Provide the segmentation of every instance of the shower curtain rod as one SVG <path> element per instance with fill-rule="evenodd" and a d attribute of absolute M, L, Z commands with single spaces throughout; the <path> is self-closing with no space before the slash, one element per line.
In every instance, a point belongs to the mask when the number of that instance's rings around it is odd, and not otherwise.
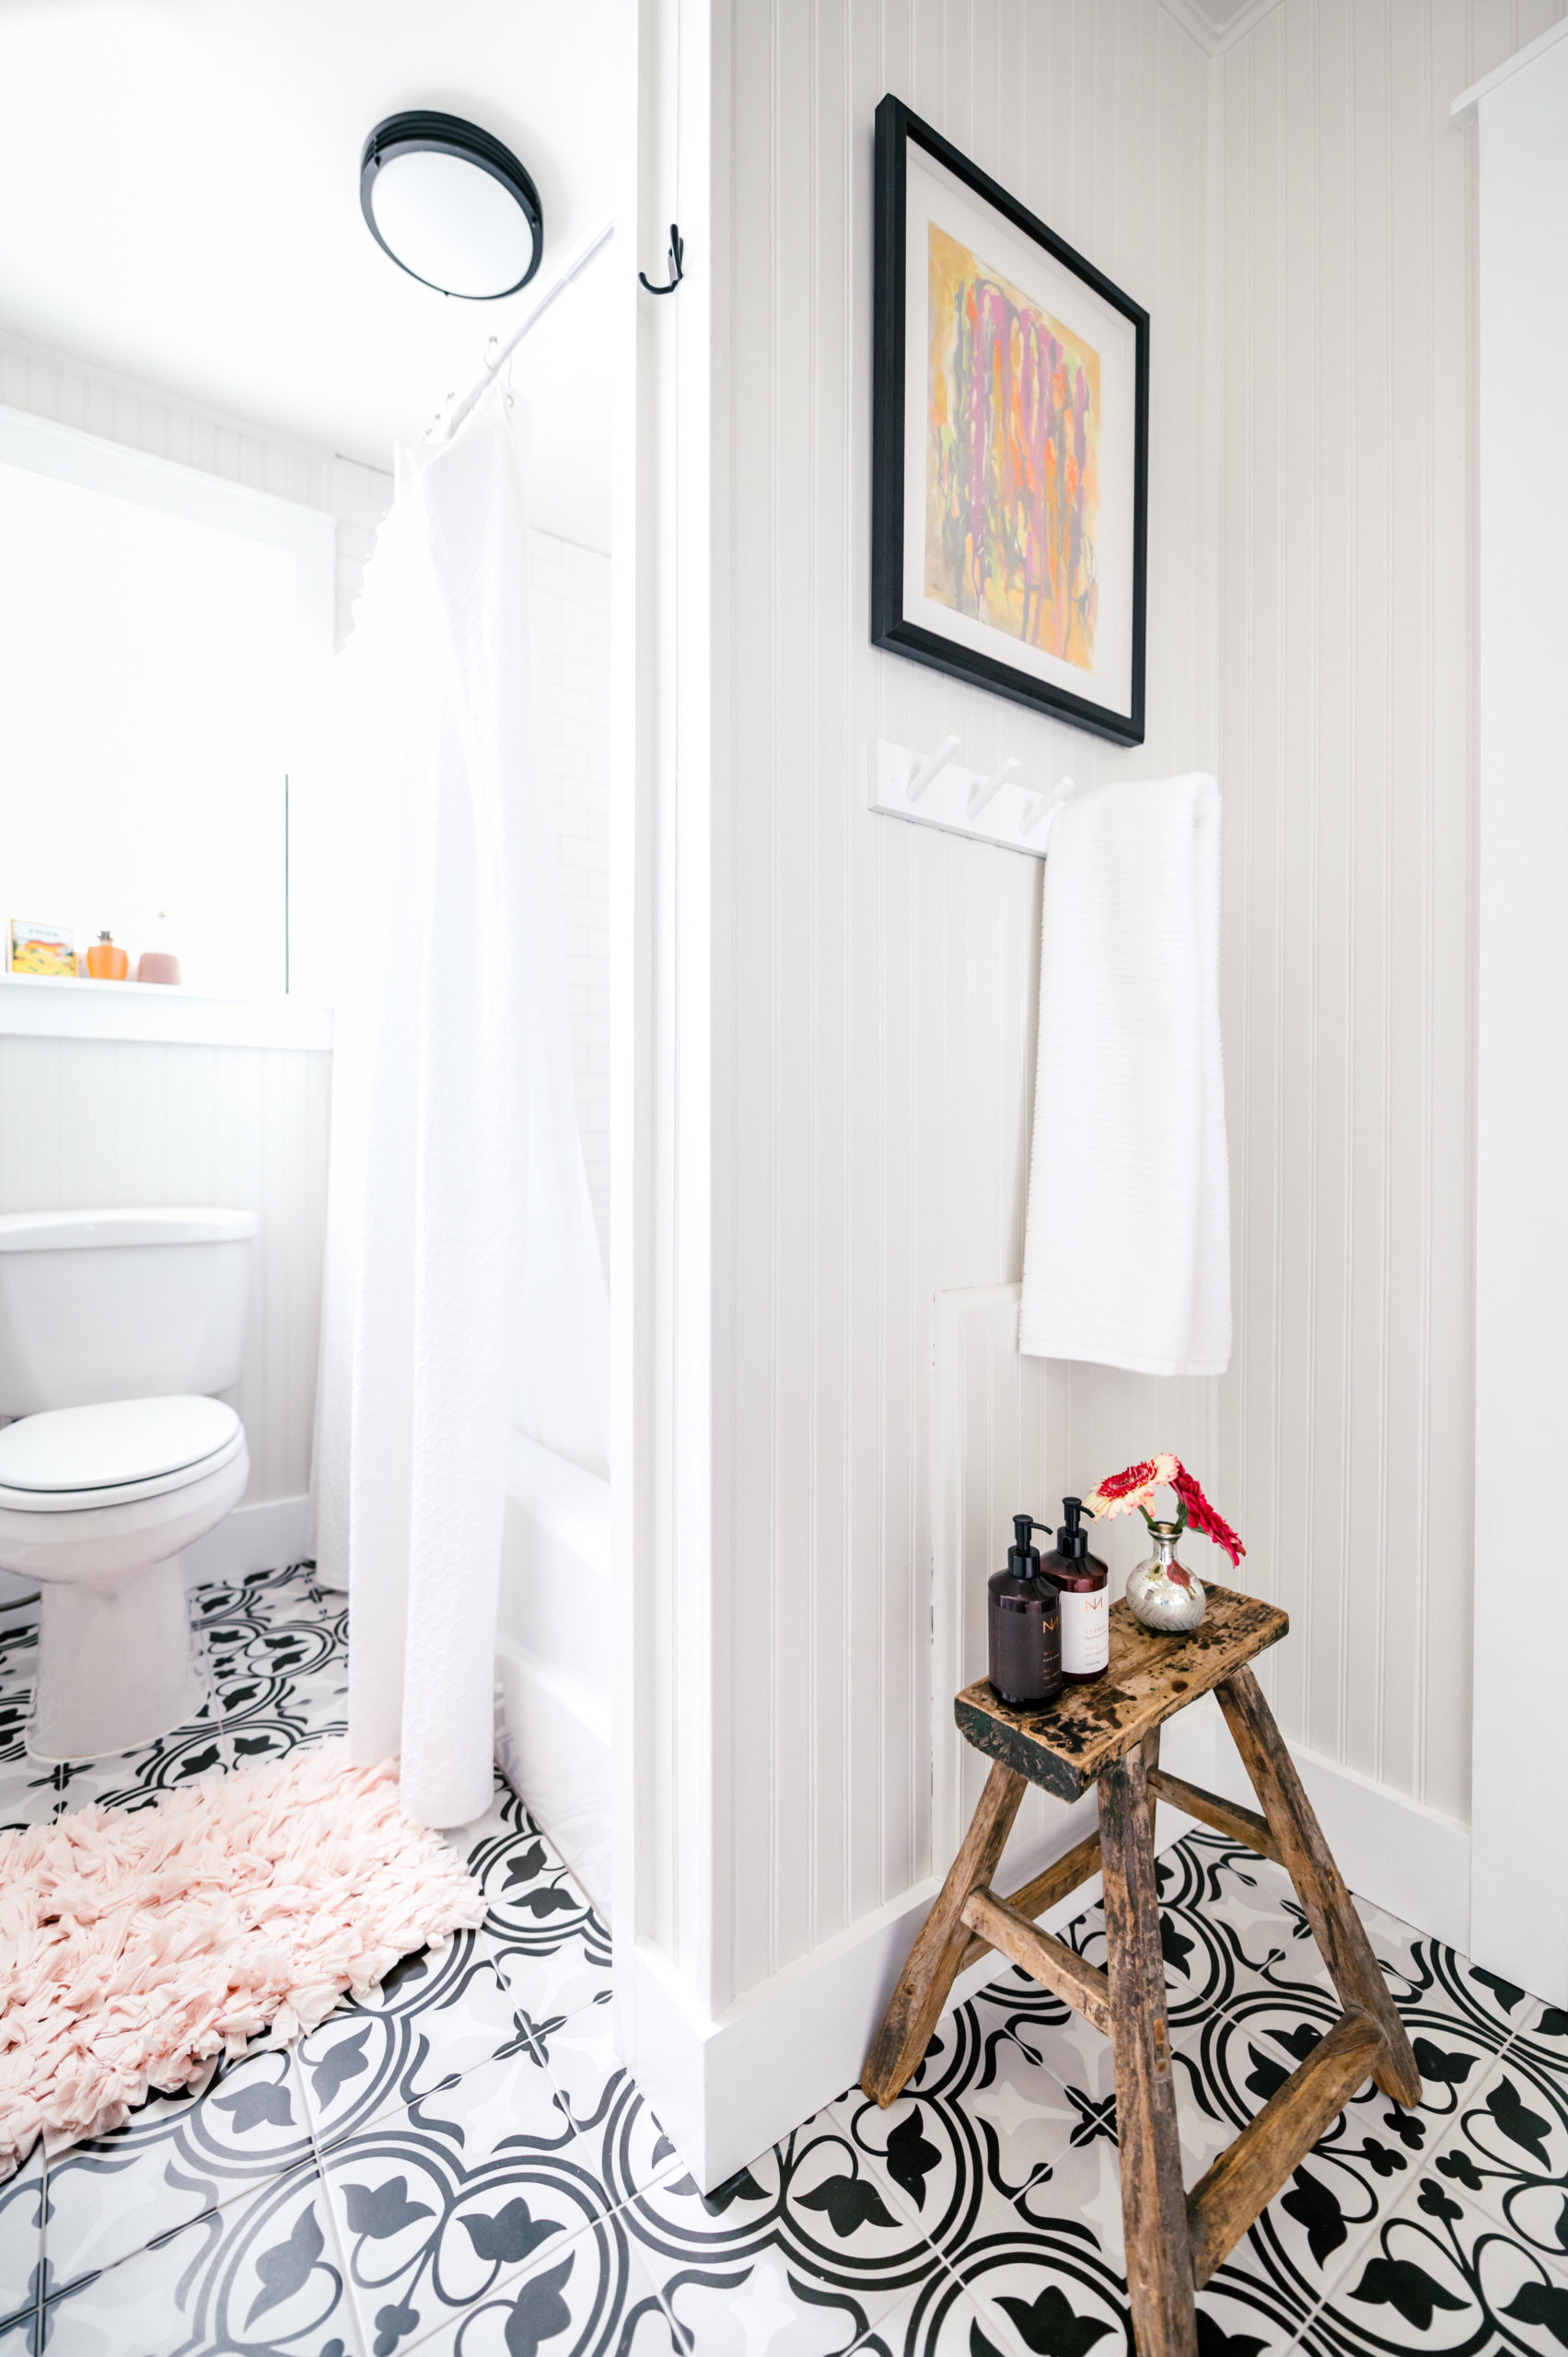
<path fill-rule="evenodd" d="M 532 329 L 598 252 L 611 240 L 614 233 L 614 222 L 610 219 L 587 237 L 575 247 L 494 360 L 487 363 L 482 376 L 452 412 L 446 424 L 443 438 L 450 438 Z"/>

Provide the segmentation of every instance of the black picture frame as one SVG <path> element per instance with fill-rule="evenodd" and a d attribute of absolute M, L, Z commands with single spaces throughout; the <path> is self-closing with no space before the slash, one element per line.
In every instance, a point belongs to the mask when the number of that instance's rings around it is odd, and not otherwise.
<path fill-rule="evenodd" d="M 876 644 L 1124 745 L 1142 744 L 1144 735 L 1149 383 L 1149 314 L 896 97 L 888 94 L 876 111 L 872 505 L 872 641 Z M 912 141 L 1128 320 L 1134 332 L 1131 656 L 1129 709 L 1121 711 L 1053 685 L 998 657 L 958 644 L 905 615 L 904 605 L 907 156 Z"/>

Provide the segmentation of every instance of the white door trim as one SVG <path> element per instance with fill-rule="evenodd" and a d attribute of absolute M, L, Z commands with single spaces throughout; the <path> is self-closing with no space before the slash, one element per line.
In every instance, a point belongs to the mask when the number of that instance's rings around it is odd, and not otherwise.
<path fill-rule="evenodd" d="M 1561 1796 L 1568 1769 L 1568 1628 L 1558 1575 L 1560 1472 L 1568 1438 L 1568 1226 L 1563 1178 L 1568 1167 L 1568 988 L 1562 958 L 1568 863 L 1568 672 L 1561 644 L 1568 600 L 1568 452 L 1560 394 L 1568 365 L 1568 319 L 1551 292 L 1568 279 L 1568 43 L 1555 41 L 1486 88 L 1479 102 L 1479 680 L 1480 691 L 1475 1588 L 1470 1954 L 1556 2004 L 1568 2003 L 1568 1848 L 1562 1836 Z"/>

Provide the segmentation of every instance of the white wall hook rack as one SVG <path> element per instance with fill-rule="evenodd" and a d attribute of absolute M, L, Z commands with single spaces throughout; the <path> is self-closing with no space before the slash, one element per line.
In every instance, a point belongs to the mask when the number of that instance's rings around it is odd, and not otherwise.
<path fill-rule="evenodd" d="M 1042 857 L 1048 846 L 1050 815 L 1073 788 L 1073 780 L 1065 775 L 1047 792 L 1031 791 L 1017 779 L 1017 758 L 1009 756 L 992 772 L 965 770 L 953 758 L 959 749 L 959 738 L 949 735 L 927 756 L 881 739 L 870 747 L 870 804 L 876 811 Z"/>

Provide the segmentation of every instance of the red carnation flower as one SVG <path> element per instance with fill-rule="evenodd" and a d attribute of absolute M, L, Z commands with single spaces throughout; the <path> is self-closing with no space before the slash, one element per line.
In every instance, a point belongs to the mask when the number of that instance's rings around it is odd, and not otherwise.
<path fill-rule="evenodd" d="M 1157 1486 L 1168 1485 L 1177 1492 L 1181 1523 L 1196 1528 L 1225 1551 L 1234 1568 L 1246 1550 L 1237 1535 L 1207 1500 L 1198 1482 L 1173 1455 L 1164 1452 L 1153 1458 L 1141 1461 L 1103 1480 L 1084 1502 L 1087 1511 L 1097 1518 L 1110 1518 L 1136 1508 L 1150 1522 L 1147 1502 Z"/>

